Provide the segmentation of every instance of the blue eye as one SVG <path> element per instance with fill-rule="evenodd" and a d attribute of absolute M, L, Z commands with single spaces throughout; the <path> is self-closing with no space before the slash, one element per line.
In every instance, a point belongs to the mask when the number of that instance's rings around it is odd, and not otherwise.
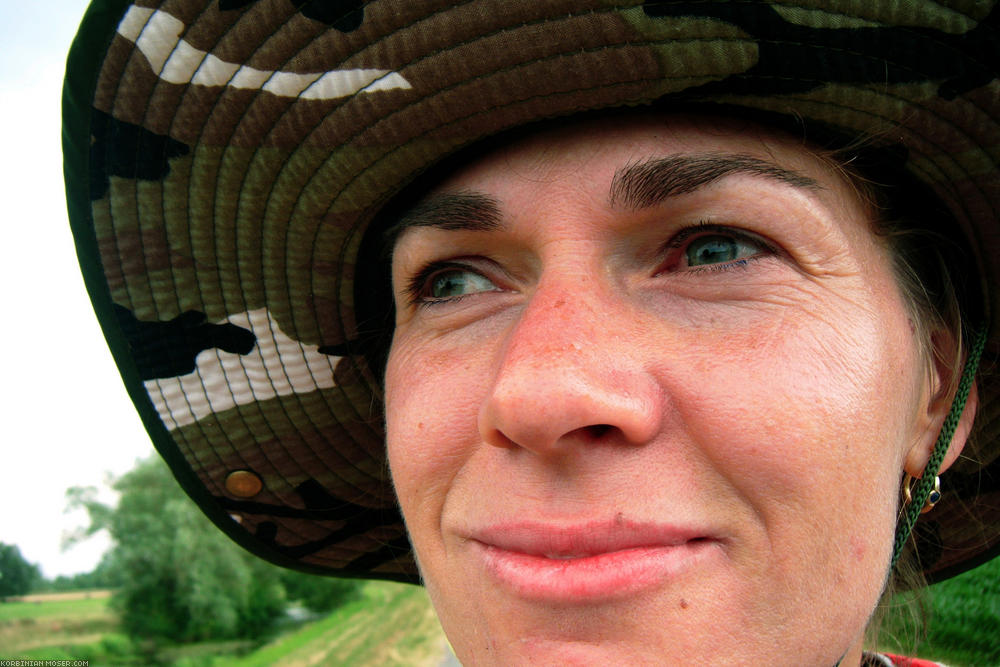
<path fill-rule="evenodd" d="M 471 294 L 498 290 L 497 286 L 490 280 L 478 273 L 469 270 L 459 269 L 449 269 L 438 273 L 429 280 L 428 298 L 432 300 L 447 300 Z"/>
<path fill-rule="evenodd" d="M 735 236 L 716 234 L 710 234 L 697 237 L 689 242 L 685 250 L 685 258 L 689 267 L 705 266 L 728 263 L 756 256 L 762 253 L 761 247 Z"/>

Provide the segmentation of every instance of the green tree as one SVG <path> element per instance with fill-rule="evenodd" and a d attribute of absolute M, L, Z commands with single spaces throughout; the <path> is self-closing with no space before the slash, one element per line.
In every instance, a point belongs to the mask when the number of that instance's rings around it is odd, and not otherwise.
<path fill-rule="evenodd" d="M 17 546 L 0 543 L 0 599 L 12 596 L 24 595 L 29 592 L 40 579 L 40 574 L 38 566 L 27 561 L 22 555 Z"/>
<path fill-rule="evenodd" d="M 183 493 L 159 457 L 141 463 L 113 484 L 120 496 L 116 508 L 98 502 L 94 488 L 72 488 L 68 493 L 71 506 L 86 508 L 92 520 L 87 535 L 107 528 L 114 543 L 108 559 L 121 585 L 112 596 L 112 607 L 119 611 L 125 632 L 137 639 L 164 639 L 181 642 L 257 636 L 268 628 L 284 611 L 287 600 L 277 569 L 244 552 L 209 521 Z"/>
<path fill-rule="evenodd" d="M 327 613 L 353 600 L 361 598 L 364 580 L 332 578 L 290 570 L 286 570 L 280 575 L 289 600 L 298 602 L 307 609 L 316 613 Z"/>

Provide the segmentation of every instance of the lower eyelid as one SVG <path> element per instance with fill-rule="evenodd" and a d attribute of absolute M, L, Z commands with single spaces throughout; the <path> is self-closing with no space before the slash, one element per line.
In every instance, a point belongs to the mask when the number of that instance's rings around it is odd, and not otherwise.
<path fill-rule="evenodd" d="M 763 244 L 753 243 L 760 248 L 760 252 L 751 255 L 713 264 L 687 266 L 685 257 L 675 257 L 664 262 L 656 272 L 657 275 L 666 274 L 680 275 L 687 274 L 715 273 L 728 271 L 746 269 L 750 264 L 782 256 L 782 252 Z M 684 252 L 682 247 L 679 252 Z"/>
<path fill-rule="evenodd" d="M 772 257 L 774 255 L 770 254 L 759 254 L 747 257 L 737 259 L 722 263 L 689 267 L 683 271 L 686 273 L 715 273 L 745 269 L 751 263 Z"/>

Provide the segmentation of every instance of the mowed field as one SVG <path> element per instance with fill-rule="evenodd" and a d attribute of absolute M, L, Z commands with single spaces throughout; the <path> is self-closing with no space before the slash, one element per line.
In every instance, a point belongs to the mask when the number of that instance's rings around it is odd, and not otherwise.
<path fill-rule="evenodd" d="M 84 644 L 99 641 L 103 636 L 116 631 L 118 621 L 108 608 L 109 591 L 90 591 L 86 592 L 58 593 L 24 596 L 0 604 L 0 658 L 25 657 L 34 651 L 50 646 Z"/>
<path fill-rule="evenodd" d="M 246 642 L 224 642 L 165 647 L 156 656 L 162 663 L 190 667 L 251 667 L 255 666 L 304 667 L 311 665 L 439 667 L 443 659 L 447 644 L 424 590 L 418 587 L 384 582 L 369 582 L 364 585 L 362 598 L 349 603 L 329 615 L 302 623 L 291 623 L 271 640 L 258 647 Z M 0 604 L 0 658 L 69 659 L 90 659 L 92 667 L 144 664 L 127 638 L 120 634 L 115 616 L 108 605 L 110 593 L 102 591 L 89 593 L 40 595 Z"/>
<path fill-rule="evenodd" d="M 443 633 L 423 588 L 404 585 L 371 582 L 366 586 L 364 599 L 353 601 L 328 616 L 313 622 L 293 632 L 283 635 L 249 655 L 216 663 L 212 667 L 304 667 L 312 665 L 391 665 L 421 667 L 439 667 L 444 657 L 447 644 Z"/>

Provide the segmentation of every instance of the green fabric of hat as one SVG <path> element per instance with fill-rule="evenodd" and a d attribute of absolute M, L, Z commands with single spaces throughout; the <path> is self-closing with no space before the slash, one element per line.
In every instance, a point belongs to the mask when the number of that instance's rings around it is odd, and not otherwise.
<path fill-rule="evenodd" d="M 997 2 L 970 0 L 739 2 L 655 2 L 592 0 L 389 1 L 253 0 L 96 0 L 89 9 L 69 57 L 64 97 L 65 170 L 71 219 L 88 288 L 119 368 L 153 441 L 189 494 L 220 527 L 249 550 L 279 564 L 316 572 L 416 582 L 418 576 L 391 486 L 384 454 L 379 380 L 365 356 L 354 274 L 366 229 L 382 207 L 420 174 L 463 147 L 526 123 L 613 107 L 710 103 L 783 114 L 906 148 L 906 167 L 952 210 L 957 229 L 977 252 L 990 313 L 997 313 L 1000 273 L 1000 9 Z M 980 376 L 981 407 L 975 441 L 944 478 L 945 498 L 916 525 L 921 564 L 932 581 L 960 572 L 1000 553 L 1000 425 L 996 382 L 988 372 Z M 985 359 L 996 357 L 997 337 L 990 336 Z"/>

